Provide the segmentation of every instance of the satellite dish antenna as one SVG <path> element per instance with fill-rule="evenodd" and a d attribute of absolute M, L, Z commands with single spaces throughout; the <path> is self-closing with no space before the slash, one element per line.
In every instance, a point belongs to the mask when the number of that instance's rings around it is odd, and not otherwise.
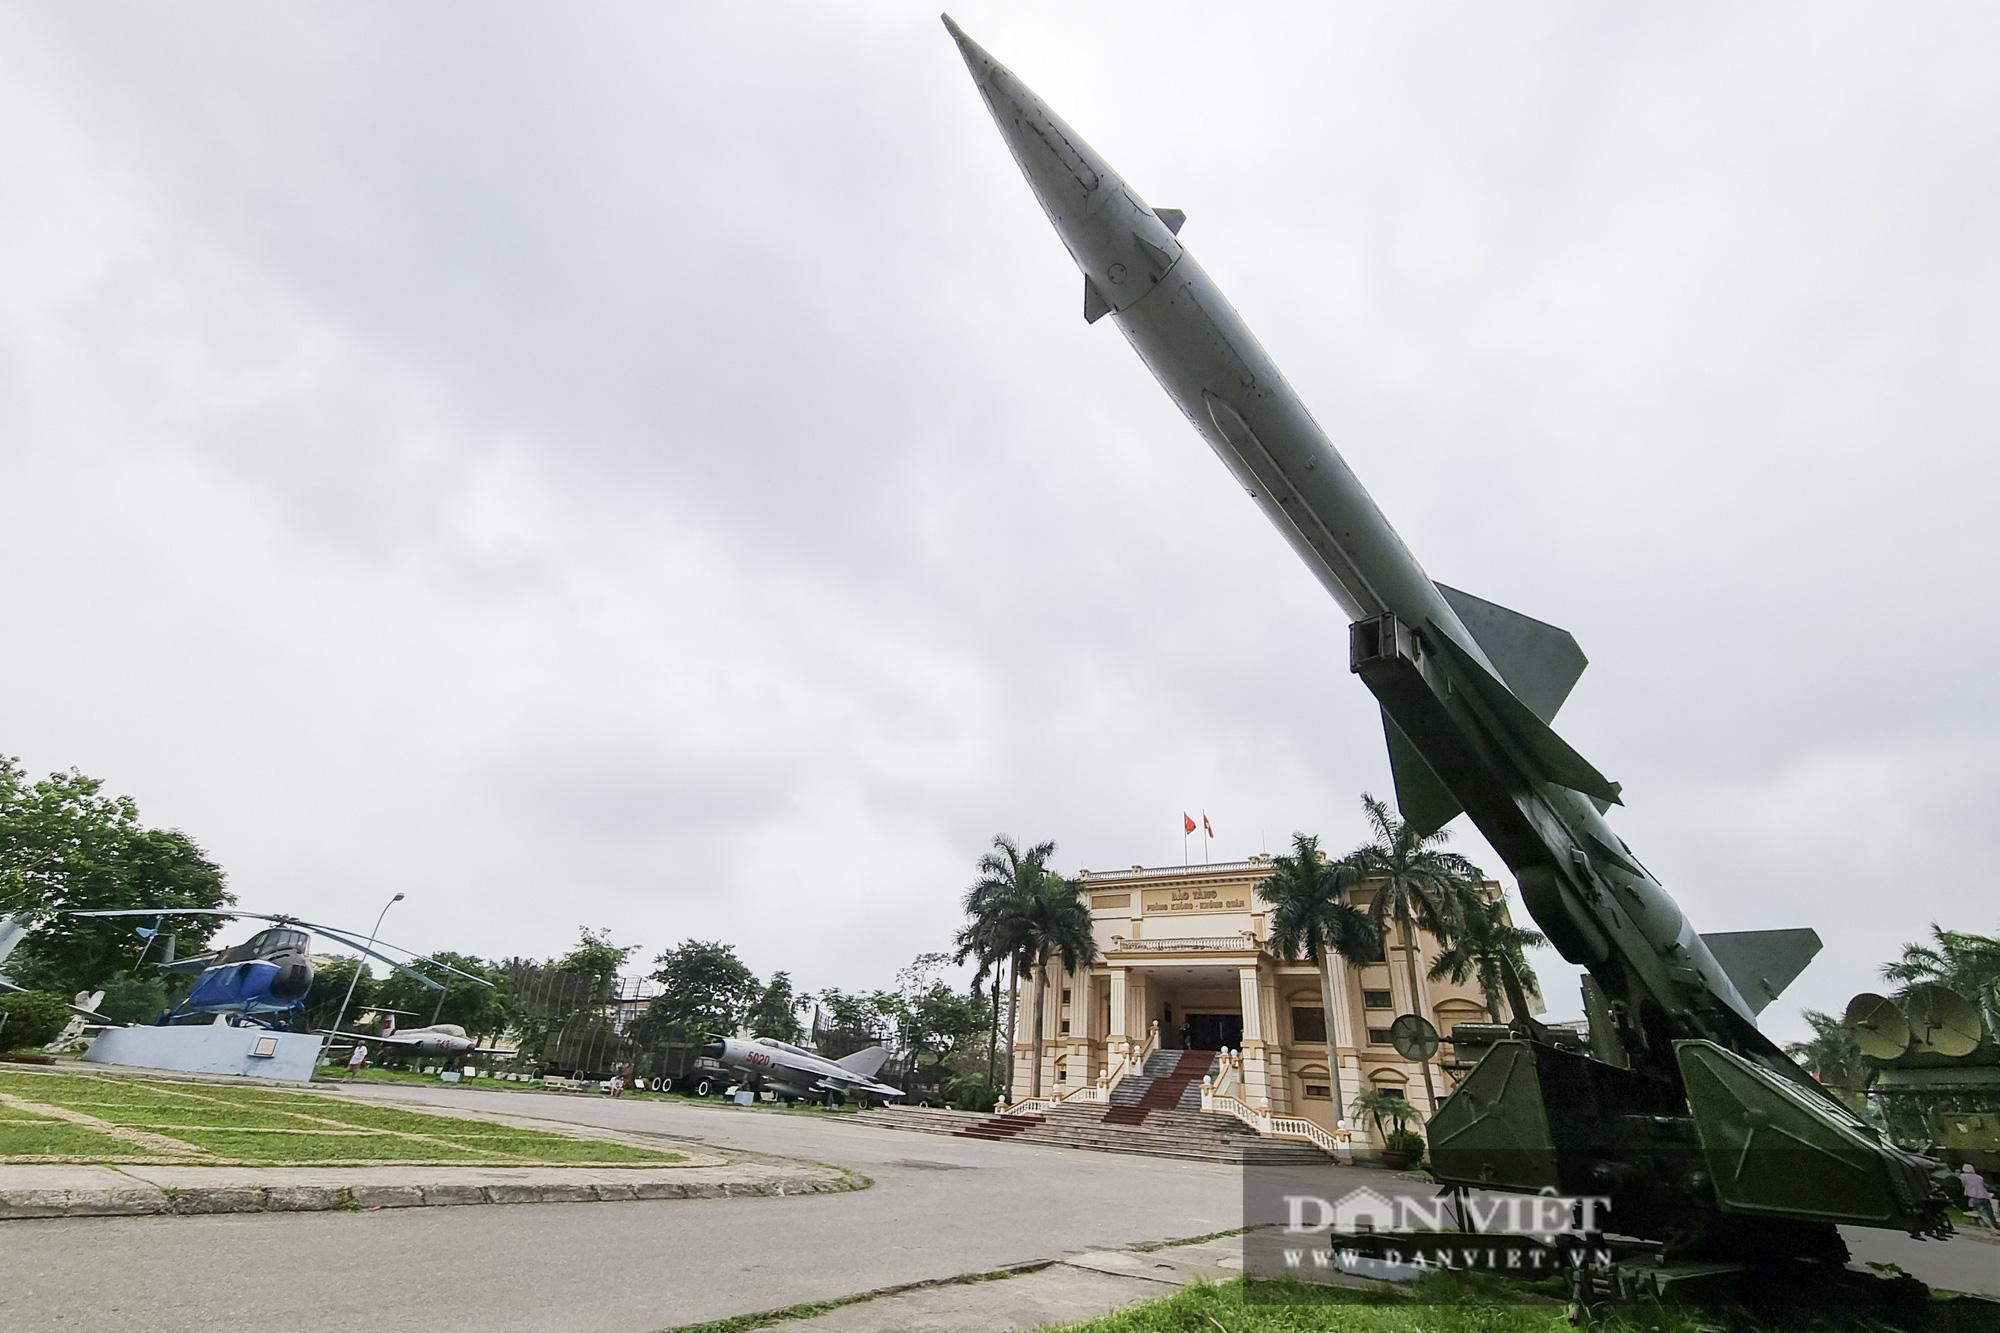
<path fill-rule="evenodd" d="M 1439 1035 L 1432 1023 L 1418 1014 L 1404 1014 L 1394 1019 L 1389 1030 L 1392 1045 L 1403 1058 L 1418 1063 L 1426 1061 L 1438 1050 Z"/>
<path fill-rule="evenodd" d="M 1980 1016 L 1975 1006 L 1962 995 L 1938 983 L 1919 983 L 1905 991 L 1904 1006 L 1919 1048 L 1951 1059 L 1967 1055 L 1977 1048 L 1984 1034 Z"/>
<path fill-rule="evenodd" d="M 1843 1018 L 1843 1025 L 1851 1032 L 1864 1055 L 1879 1060 L 1892 1060 L 1901 1056 L 1908 1047 L 1911 1036 L 1910 1024 L 1904 1013 L 1892 1000 L 1874 993 L 1862 993 L 1851 999 Z"/>

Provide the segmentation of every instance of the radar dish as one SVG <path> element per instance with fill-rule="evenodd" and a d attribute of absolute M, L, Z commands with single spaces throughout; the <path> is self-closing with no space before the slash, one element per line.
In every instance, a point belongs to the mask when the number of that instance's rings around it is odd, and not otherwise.
<path fill-rule="evenodd" d="M 1415 1014 L 1404 1014 L 1394 1019 L 1389 1030 L 1392 1045 L 1403 1058 L 1420 1063 L 1426 1061 L 1437 1051 L 1440 1038 L 1435 1028 L 1427 1019 Z"/>
<path fill-rule="evenodd" d="M 1983 1026 L 1977 1009 L 1969 1000 L 1945 986 L 1935 983 L 1919 983 L 1905 992 L 1904 1006 L 1919 1047 L 1942 1056 L 1954 1058 L 1969 1054 L 1978 1047 L 1983 1035 Z"/>
<path fill-rule="evenodd" d="M 1853 1035 L 1863 1055 L 1879 1060 L 1891 1060 L 1900 1057 L 1908 1047 L 1911 1035 L 1910 1024 L 1903 1011 L 1891 1000 L 1878 994 L 1862 993 L 1852 999 L 1846 1009 L 1842 1023 Z"/>

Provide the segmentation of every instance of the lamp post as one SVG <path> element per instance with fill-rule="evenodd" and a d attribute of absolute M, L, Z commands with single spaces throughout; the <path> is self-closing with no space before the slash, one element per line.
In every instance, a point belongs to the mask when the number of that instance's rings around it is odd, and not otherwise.
<path fill-rule="evenodd" d="M 345 1015 L 355 990 L 361 971 L 369 966 L 366 955 L 357 960 L 356 971 L 351 975 L 349 984 L 333 1028 L 334 1033 L 339 1034 L 344 1024 Z M 389 907 L 404 899 L 405 894 L 399 891 L 385 904 L 371 933 L 367 947 L 371 951 L 379 933 L 379 929 Z"/>

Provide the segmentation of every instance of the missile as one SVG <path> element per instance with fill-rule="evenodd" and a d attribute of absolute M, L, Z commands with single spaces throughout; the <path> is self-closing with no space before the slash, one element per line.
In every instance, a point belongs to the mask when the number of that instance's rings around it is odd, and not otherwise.
<path fill-rule="evenodd" d="M 1111 318 L 1165 390 L 1350 620 L 1350 666 L 1380 703 L 1399 811 L 1422 833 L 1465 813 L 1517 875 L 1528 910 L 1561 953 L 1590 973 L 1593 1063 L 1611 1113 L 1641 1108 L 1691 1129 L 1748 1103 L 1768 1118 L 1772 1105 L 1871 1164 L 1885 1200 L 1875 1225 L 1930 1227 L 1935 1212 L 1895 1203 L 1900 1187 L 1928 1193 L 1892 1148 L 1883 1157 L 1873 1133 L 1758 1030 L 1755 1016 L 1818 950 L 1811 931 L 1739 932 L 1706 940 L 1603 816 L 1622 792 L 1550 726 L 1587 662 L 1568 632 L 1431 579 L 1247 326 L 1181 239 L 1186 214 L 1149 205 L 1078 133 L 946 15 L 944 20 L 1009 151 L 1082 274 L 1084 320 Z M 1491 1187 L 1511 1187 L 1476 1145 L 1527 1132 L 1472 1109 L 1475 1073 L 1432 1122 L 1433 1159 L 1440 1173 Z M 1532 1040 L 1538 1029 L 1525 1012 L 1515 1018 L 1527 1041 L 1500 1046 L 1482 1062 L 1529 1059 L 1543 1084 L 1569 1081 L 1555 1067 L 1581 1057 Z M 1822 1221 L 1828 1210 L 1773 1183 L 1764 1216 Z M 1524 1167 L 1513 1188 L 1573 1187 L 1580 1182 Z"/>

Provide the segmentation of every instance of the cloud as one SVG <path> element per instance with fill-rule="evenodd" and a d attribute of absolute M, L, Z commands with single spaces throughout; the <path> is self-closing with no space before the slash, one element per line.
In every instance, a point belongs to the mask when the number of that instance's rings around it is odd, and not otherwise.
<path fill-rule="evenodd" d="M 43 769 L 78 764 L 213 848 L 250 904 L 355 922 L 396 890 L 406 942 L 490 954 L 553 952 L 585 921 L 653 950 L 689 936 L 734 938 L 757 969 L 790 968 L 806 985 L 868 985 L 948 936 L 975 855 L 995 831 L 1058 839 L 1066 866 L 1172 862 L 1181 808 L 1207 808 L 1231 856 L 1277 846 L 1300 827 L 1339 847 L 1361 837 L 1357 792 L 1389 789 L 1372 703 L 1348 676 L 1340 617 L 1110 330 L 1081 323 L 1079 285 L 927 8 L 731 10 L 576 6 L 14 9 L 0 16 L 0 168 L 18 186 L 0 232 L 0 556 L 8 560 L 5 748 Z M 1618 825 L 1705 930 L 1810 923 L 1829 941 L 1799 993 L 1826 1008 L 1932 918 L 1977 928 L 1988 897 L 1953 868 L 1979 860 L 1996 721 L 1981 669 L 1995 649 L 1995 226 L 2000 208 L 1984 11 L 1689 7 L 1669 11 L 1181 7 L 1148 22 L 1183 39 L 1136 46 L 1127 9 L 977 5 L 958 15 L 1159 202 L 1186 208 L 1195 246 L 1434 575 L 1573 629 L 1593 660 L 1560 726 L 1630 794 Z"/>

